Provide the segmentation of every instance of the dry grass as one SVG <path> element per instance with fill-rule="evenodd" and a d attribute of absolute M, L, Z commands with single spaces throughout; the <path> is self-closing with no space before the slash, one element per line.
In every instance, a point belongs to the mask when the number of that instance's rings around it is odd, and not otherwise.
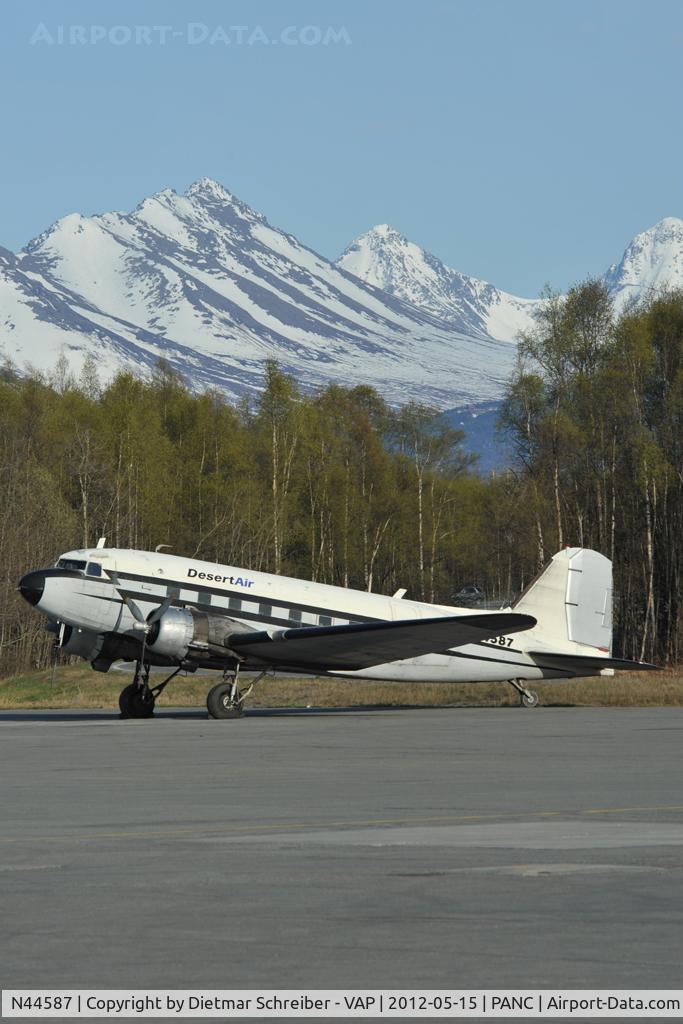
<path fill-rule="evenodd" d="M 248 701 L 250 707 L 434 706 L 515 706 L 519 700 L 510 686 L 502 683 L 453 684 L 410 684 L 303 678 L 276 677 L 263 680 Z M 117 709 L 119 692 L 129 679 L 125 673 L 115 671 L 105 675 L 93 672 L 88 666 L 70 666 L 59 668 L 54 688 L 50 687 L 50 674 L 46 671 L 0 680 L 0 709 L 49 708 Z M 683 668 L 650 673 L 624 673 L 611 677 L 594 677 L 563 682 L 534 682 L 529 685 L 539 693 L 541 705 L 550 706 L 630 706 L 683 705 Z M 204 706 L 207 690 L 218 680 L 217 676 L 178 676 L 160 698 L 160 705 L 189 707 Z"/>

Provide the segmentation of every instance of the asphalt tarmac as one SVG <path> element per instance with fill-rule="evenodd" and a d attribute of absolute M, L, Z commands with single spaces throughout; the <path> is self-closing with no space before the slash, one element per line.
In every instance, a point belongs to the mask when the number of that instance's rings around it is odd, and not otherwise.
<path fill-rule="evenodd" d="M 0 712 L 0 873 L 3 988 L 451 988 L 681 988 L 683 938 L 683 709 L 459 709 L 253 711 L 238 721 L 214 721 L 195 711 L 161 711 L 153 721 L 124 721 L 100 712 Z"/>

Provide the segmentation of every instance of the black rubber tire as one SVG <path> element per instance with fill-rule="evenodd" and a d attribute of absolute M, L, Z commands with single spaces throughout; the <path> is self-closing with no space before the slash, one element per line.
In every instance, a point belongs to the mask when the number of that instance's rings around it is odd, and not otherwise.
<path fill-rule="evenodd" d="M 122 717 L 139 719 L 153 717 L 155 705 L 154 697 L 150 695 L 145 699 L 139 686 L 135 683 L 131 683 L 122 690 L 119 696 L 119 706 Z"/>
<path fill-rule="evenodd" d="M 529 695 L 523 694 L 521 696 L 521 702 L 522 706 L 530 708 L 538 706 L 539 702 L 538 694 L 534 691 L 529 691 Z"/>
<path fill-rule="evenodd" d="M 228 683 L 220 683 L 213 687 L 209 692 L 207 696 L 207 709 L 210 717 L 217 719 L 233 719 L 241 717 L 243 713 L 241 704 L 239 703 L 241 695 L 238 689 L 236 693 L 236 701 L 230 701 L 230 696 L 232 689 L 232 684 Z"/>

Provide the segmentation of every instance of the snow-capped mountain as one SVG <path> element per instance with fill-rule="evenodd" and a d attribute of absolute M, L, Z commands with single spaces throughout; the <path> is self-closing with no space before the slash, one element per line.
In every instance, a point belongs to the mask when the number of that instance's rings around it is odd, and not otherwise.
<path fill-rule="evenodd" d="M 193 387 L 215 386 L 234 396 L 261 388 L 265 358 L 273 357 L 306 388 L 331 382 L 374 384 L 393 403 L 416 398 L 449 410 L 489 409 L 501 396 L 515 357 L 515 336 L 531 326 L 539 300 L 519 298 L 451 268 L 384 224 L 356 239 L 335 264 L 275 227 L 213 180 L 200 179 L 181 196 L 169 188 L 146 199 L 130 213 L 109 213 L 88 217 L 75 213 L 61 219 L 16 255 L 0 247 L 0 356 L 50 372 L 63 351 L 77 373 L 87 352 L 95 356 L 104 379 L 120 368 L 145 371 L 163 356 Z M 669 217 L 637 237 L 604 276 L 618 307 L 656 287 L 683 287 L 683 221 Z"/>
<path fill-rule="evenodd" d="M 452 324 L 365 283 L 276 228 L 213 180 L 201 179 L 180 196 L 169 188 L 143 201 L 132 213 L 110 213 L 89 217 L 74 213 L 60 220 L 15 256 L 3 249 L 0 255 L 0 341 L 6 357 L 44 369 L 52 369 L 62 349 L 77 370 L 86 352 L 94 353 L 105 376 L 119 366 L 138 369 L 152 366 L 161 355 L 197 388 L 212 384 L 234 395 L 260 387 L 265 358 L 274 357 L 304 385 L 313 386 L 335 381 L 349 384 L 374 383 L 394 402 L 417 398 L 445 407 L 498 397 L 511 367 L 515 348 L 479 332 L 461 332 Z"/>
<path fill-rule="evenodd" d="M 615 307 L 619 310 L 630 301 L 637 301 L 648 292 L 666 288 L 681 288 L 683 284 L 683 220 L 669 217 L 662 220 L 648 230 L 636 236 L 626 249 L 620 261 L 609 268 L 604 278 L 614 299 Z"/>
<path fill-rule="evenodd" d="M 337 264 L 363 280 L 438 317 L 464 333 L 473 334 L 481 333 L 502 340 L 513 340 L 520 332 L 533 327 L 533 315 L 541 300 L 513 296 L 482 280 L 468 276 L 450 267 L 387 225 L 379 225 L 358 238 L 341 255 Z M 639 300 L 655 289 L 683 287 L 683 219 L 666 218 L 651 228 L 635 237 L 619 262 L 612 265 L 603 277 L 614 300 L 616 310 L 620 311 L 626 302 Z"/>
<path fill-rule="evenodd" d="M 513 340 L 519 332 L 530 327 L 538 300 L 519 298 L 504 292 L 487 282 L 466 275 L 448 266 L 388 225 L 376 226 L 355 240 L 339 257 L 338 265 L 368 283 L 431 313 L 460 331 L 470 334 L 481 334 L 507 341 Z"/>
<path fill-rule="evenodd" d="M 513 296 L 480 279 L 468 276 L 448 266 L 388 225 L 384 224 L 375 227 L 355 240 L 340 256 L 337 264 L 362 280 L 422 309 L 464 333 L 511 340 L 535 325 L 534 314 L 542 301 Z M 633 239 L 620 259 L 603 276 L 618 313 L 628 301 L 638 301 L 653 291 L 664 288 L 683 288 L 683 220 L 668 217 Z M 485 471 L 506 465 L 510 459 L 510 453 L 495 431 L 500 402 L 470 401 L 444 411 L 450 423 L 466 431 L 465 448 L 479 455 L 479 468 Z"/>

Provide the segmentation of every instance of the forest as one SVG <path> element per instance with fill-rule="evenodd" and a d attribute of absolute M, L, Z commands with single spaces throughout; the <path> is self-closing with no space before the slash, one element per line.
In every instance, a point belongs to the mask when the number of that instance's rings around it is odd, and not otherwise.
<path fill-rule="evenodd" d="M 94 544 L 103 535 L 110 546 L 150 549 L 166 543 L 175 554 L 385 593 L 404 587 L 414 599 L 451 604 L 462 586 L 476 584 L 490 607 L 507 603 L 530 581 L 552 554 L 566 545 L 593 547 L 614 560 L 615 655 L 666 663 L 680 660 L 683 626 L 680 591 L 683 550 L 683 293 L 660 293 L 616 316 L 603 283 L 589 279 L 562 296 L 547 292 L 533 330 L 520 338 L 517 368 L 506 389 L 499 427 L 514 452 L 509 465 L 485 477 L 462 449 L 462 436 L 436 411 L 410 399 L 400 408 L 389 407 L 374 388 L 333 386 L 306 394 L 272 362 L 266 363 L 264 391 L 232 403 L 219 392 L 195 393 L 162 362 L 145 378 L 122 373 L 104 384 L 89 358 L 76 378 L 63 354 L 49 378 L 6 362 L 0 371 L 0 547 L 3 591 L 0 606 L 0 674 L 6 676 L 48 663 L 52 639 L 15 589 L 27 569 L 53 564 L 61 551 Z"/>

